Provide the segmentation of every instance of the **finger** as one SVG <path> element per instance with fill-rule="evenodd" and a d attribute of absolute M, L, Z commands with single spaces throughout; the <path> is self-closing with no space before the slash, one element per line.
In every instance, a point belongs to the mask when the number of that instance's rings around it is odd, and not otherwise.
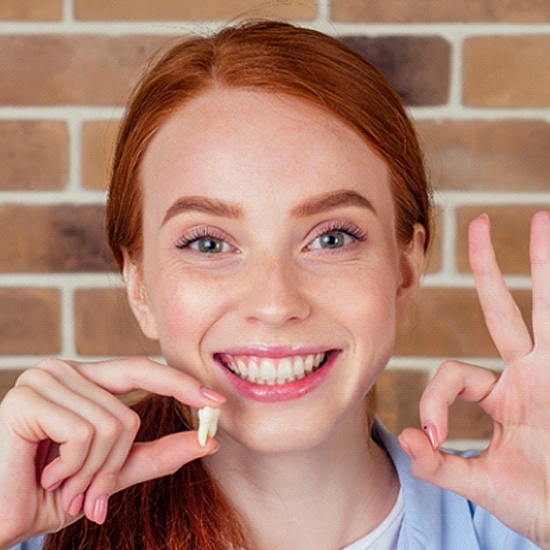
<path fill-rule="evenodd" d="M 415 476 L 445 489 L 455 492 L 475 502 L 480 502 L 488 491 L 495 490 L 492 486 L 491 476 L 485 471 L 479 458 L 465 458 L 449 454 L 433 448 L 425 434 L 419 430 L 407 427 L 399 437 L 400 443 L 412 459 L 412 471 Z"/>
<path fill-rule="evenodd" d="M 106 520 L 109 496 L 118 491 L 141 482 L 172 474 L 188 462 L 212 454 L 218 450 L 219 446 L 217 442 L 210 438 L 205 447 L 198 445 L 197 431 L 186 431 L 168 435 L 153 441 L 141 443 L 135 443 L 125 458 L 125 464 L 120 468 L 116 465 L 111 477 L 113 484 L 106 487 L 102 481 L 109 469 L 109 464 L 105 465 L 87 489 L 83 511 L 88 518 L 97 523 L 101 524 Z"/>
<path fill-rule="evenodd" d="M 541 210 L 533 218 L 531 228 L 530 251 L 532 283 L 533 291 L 533 328 L 536 347 L 544 346 L 547 350 L 550 346 L 550 213 Z"/>
<path fill-rule="evenodd" d="M 77 473 L 65 480 L 62 489 L 62 504 L 67 507 L 77 497 L 89 492 L 91 486 L 94 486 L 93 493 L 97 502 L 101 496 L 105 498 L 114 491 L 118 474 L 127 459 L 139 426 L 139 419 L 131 411 L 127 411 L 131 414 L 117 416 L 105 415 L 105 420 L 95 427 L 94 437 L 85 461 Z M 96 511 L 96 515 L 102 515 Z"/>
<path fill-rule="evenodd" d="M 139 426 L 139 419 L 136 413 L 124 406 L 118 399 L 82 377 L 72 369 L 65 373 L 64 380 L 67 385 L 61 383 L 49 372 L 41 368 L 28 370 L 18 381 L 18 387 L 34 387 L 43 401 L 58 405 L 82 418 L 86 423 L 86 445 L 75 446 L 74 442 L 79 440 L 79 432 L 72 433 L 69 442 L 57 440 L 57 457 L 52 460 L 45 459 L 48 463 L 41 473 L 41 483 L 44 488 L 51 491 L 56 489 L 63 483 L 61 494 L 61 504 L 64 511 L 74 517 L 80 515 L 84 501 L 84 494 L 94 479 L 97 493 L 105 497 L 114 490 L 117 475 L 125 461 L 132 445 Z M 73 392 L 68 386 L 75 385 L 75 379 L 79 393 Z M 101 508 L 96 504 L 95 515 L 101 517 Z M 96 502 L 100 504 L 103 500 L 96 496 Z M 90 394 L 98 400 L 89 400 Z"/>
<path fill-rule="evenodd" d="M 76 363 L 71 365 L 84 376 L 96 384 L 113 393 L 123 394 L 138 390 L 143 390 L 160 395 L 173 397 L 179 401 L 196 408 L 200 408 L 207 405 L 219 406 L 225 402 L 225 397 L 212 389 L 206 388 L 196 379 L 175 368 L 155 362 L 147 358 L 140 358 L 118 359 L 94 364 Z"/>
<path fill-rule="evenodd" d="M 13 388 L 5 397 L 10 403 L 6 408 L 11 412 L 11 418 L 6 419 L 6 423 L 10 423 L 15 434 L 23 440 L 35 445 L 37 449 L 40 442 L 47 440 L 59 442 L 59 453 L 63 452 L 63 460 L 56 458 L 45 467 L 54 469 L 53 475 L 49 473 L 40 481 L 44 488 L 50 488 L 59 478 L 63 479 L 80 469 L 84 461 L 93 437 L 93 428 L 88 421 L 78 414 L 57 403 L 45 398 L 30 386 L 22 385 Z M 56 468 L 61 468 L 61 473 L 55 473 Z M 57 461 L 61 465 L 54 465 Z"/>
<path fill-rule="evenodd" d="M 499 373 L 480 367 L 457 361 L 448 361 L 442 364 L 424 391 L 420 401 L 420 416 L 422 424 L 435 449 L 446 440 L 448 432 L 448 409 L 457 398 L 466 401 L 478 403 L 482 409 L 493 417 L 496 413 L 491 406 L 492 400 L 488 399 L 499 378 Z"/>
<path fill-rule="evenodd" d="M 168 435 L 154 441 L 134 444 L 126 462 L 118 477 L 116 491 L 121 490 L 141 482 L 172 474 L 188 462 L 212 454 L 218 450 L 219 446 L 218 442 L 211 438 L 207 440 L 205 447 L 199 445 L 196 431 L 186 431 Z"/>
<path fill-rule="evenodd" d="M 71 370 L 65 378 L 70 379 L 76 378 L 80 385 L 78 394 L 73 391 L 49 372 L 41 368 L 27 370 L 18 380 L 17 388 L 31 387 L 41 402 L 57 406 L 58 410 L 70 413 L 82 421 L 78 431 L 73 431 L 68 439 L 51 438 L 58 444 L 58 457 L 48 463 L 41 475 L 41 484 L 47 489 L 70 477 L 69 488 L 64 489 L 64 495 L 70 500 L 85 490 L 92 478 L 113 450 L 127 454 L 139 426 L 137 415 L 124 406 L 119 400 L 77 375 Z M 41 423 L 42 417 L 36 419 Z M 92 397 L 86 395 L 87 390 Z"/>
<path fill-rule="evenodd" d="M 469 230 L 469 258 L 481 306 L 487 327 L 498 350 L 505 362 L 511 362 L 526 356 L 532 349 L 532 339 L 519 309 L 506 285 L 497 263 L 490 236 L 490 224 L 488 216 L 482 215 L 471 222 Z"/>

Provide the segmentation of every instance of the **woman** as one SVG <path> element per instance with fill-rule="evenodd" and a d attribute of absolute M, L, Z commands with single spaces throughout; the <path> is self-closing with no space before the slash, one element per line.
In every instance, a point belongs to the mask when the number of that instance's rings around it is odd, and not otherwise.
<path fill-rule="evenodd" d="M 533 219 L 531 256 L 533 268 L 534 341 L 525 327 L 496 267 L 486 216 L 471 225 L 471 261 L 488 327 L 507 365 L 502 376 L 471 365 L 447 362 L 431 382 L 419 406 L 425 431 L 407 429 L 397 442 L 374 418 L 373 386 L 391 356 L 396 329 L 414 300 L 430 235 L 429 191 L 416 138 L 398 97 L 374 67 L 330 37 L 284 24 L 261 22 L 228 29 L 209 39 L 189 39 L 174 47 L 145 77 L 131 104 L 121 130 L 114 165 L 108 211 L 109 240 L 126 282 L 129 302 L 145 335 L 159 340 L 168 367 L 141 358 L 91 365 L 49 360 L 24 373 L 0 407 L 0 476 L 2 480 L 0 541 L 3 549 L 35 536 L 64 529 L 46 539 L 45 548 L 251 548 L 318 549 L 353 548 L 550 548 L 549 454 L 550 448 L 547 365 L 550 354 L 550 215 L 541 212 Z M 455 457 L 438 450 L 447 433 L 447 407 L 457 396 L 480 404 L 495 420 L 495 433 L 489 449 L 476 458 Z M 219 434 L 201 447 L 196 438 L 196 409 L 208 406 L 222 409 Z M 130 409 L 114 396 L 135 390 L 149 393 Z M 39 548 L 40 537 L 19 547 Z"/>

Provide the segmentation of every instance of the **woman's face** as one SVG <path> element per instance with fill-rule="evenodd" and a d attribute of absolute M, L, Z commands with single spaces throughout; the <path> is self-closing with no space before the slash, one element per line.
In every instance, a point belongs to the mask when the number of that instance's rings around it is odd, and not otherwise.
<path fill-rule="evenodd" d="M 260 92 L 224 89 L 207 92 L 174 114 L 153 139 L 143 159 L 141 178 L 143 189 L 143 253 L 141 266 L 127 262 L 125 273 L 132 305 L 146 335 L 159 339 L 167 363 L 190 374 L 229 398 L 220 418 L 221 436 L 261 450 L 310 447 L 327 438 L 357 407 L 390 358 L 397 324 L 414 294 L 422 259 L 422 228 L 404 252 L 396 242 L 394 210 L 388 168 L 355 131 L 328 112 L 297 99 Z"/>

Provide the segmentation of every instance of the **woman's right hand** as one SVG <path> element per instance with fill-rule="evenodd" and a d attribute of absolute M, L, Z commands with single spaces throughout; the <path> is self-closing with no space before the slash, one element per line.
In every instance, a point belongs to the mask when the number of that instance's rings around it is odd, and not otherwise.
<path fill-rule="evenodd" d="M 6 548 L 39 534 L 56 531 L 70 524 L 82 515 L 97 523 L 105 521 L 109 496 L 131 485 L 173 473 L 186 463 L 217 451 L 218 444 L 210 438 L 205 447 L 199 446 L 196 432 L 179 432 L 148 443 L 134 443 L 140 422 L 138 416 L 115 395 L 140 390 L 170 397 L 197 409 L 207 405 L 218 407 L 224 402 L 223 396 L 201 386 L 200 382 L 178 370 L 142 357 L 94 363 L 78 363 L 49 359 L 23 373 L 0 405 L 0 548 Z"/>

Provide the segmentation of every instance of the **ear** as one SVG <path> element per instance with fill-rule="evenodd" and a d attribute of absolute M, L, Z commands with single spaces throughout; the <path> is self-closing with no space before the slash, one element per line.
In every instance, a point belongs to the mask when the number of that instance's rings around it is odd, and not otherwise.
<path fill-rule="evenodd" d="M 131 258 L 126 248 L 123 252 L 124 261 L 123 268 L 123 276 L 125 283 L 129 304 L 138 322 L 143 333 L 149 338 L 154 340 L 158 340 L 158 333 L 155 318 L 152 312 L 143 278 L 142 267 L 136 260 Z"/>
<path fill-rule="evenodd" d="M 397 320 L 400 325 L 402 323 L 414 298 L 419 287 L 424 266 L 425 254 L 424 245 L 425 247 L 426 232 L 424 227 L 420 223 L 415 223 L 413 231 L 414 231 L 412 239 L 406 246 L 401 249 L 400 265 L 401 269 L 401 278 L 397 293 Z"/>

